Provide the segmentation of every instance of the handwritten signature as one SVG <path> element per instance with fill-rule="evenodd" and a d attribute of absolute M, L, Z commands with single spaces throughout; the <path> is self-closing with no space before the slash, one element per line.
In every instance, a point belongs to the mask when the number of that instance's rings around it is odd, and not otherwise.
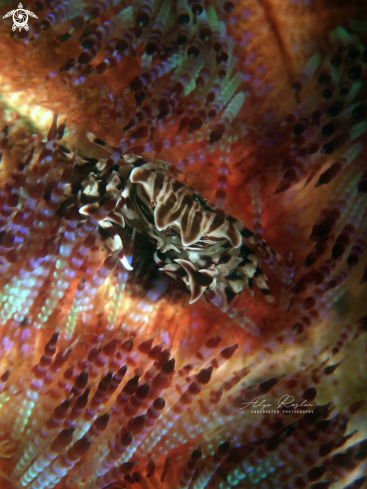
<path fill-rule="evenodd" d="M 275 409 L 279 409 L 283 407 L 292 410 L 302 408 L 307 408 L 314 407 L 314 405 L 309 403 L 305 400 L 300 403 L 294 402 L 294 396 L 286 394 L 278 399 L 278 404 L 274 409 L 273 404 L 266 403 L 266 401 L 261 399 L 261 396 L 256 397 L 254 400 L 245 403 L 241 403 L 240 409 L 245 409 L 249 407 L 252 409 L 262 410 Z"/>

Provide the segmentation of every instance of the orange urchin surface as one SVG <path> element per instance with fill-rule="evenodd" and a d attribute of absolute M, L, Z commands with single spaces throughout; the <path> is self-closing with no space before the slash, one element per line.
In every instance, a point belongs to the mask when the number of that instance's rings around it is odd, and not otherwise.
<path fill-rule="evenodd" d="M 365 298 L 367 230 L 366 195 L 367 68 L 366 7 L 363 2 L 263 0 L 230 1 L 97 1 L 38 0 L 24 7 L 38 15 L 28 18 L 29 30 L 12 30 L 12 15 L 0 27 L 1 98 L 0 281 L 0 487 L 51 488 L 191 488 L 360 488 L 366 483 L 366 425 Z M 165 206 L 167 215 L 176 214 L 170 225 L 159 226 L 156 208 Z M 0 7 L 2 16 L 16 7 L 8 2 Z M 189 233 L 198 237 L 190 243 L 182 243 Z M 215 216 L 216 227 L 203 226 Z"/>

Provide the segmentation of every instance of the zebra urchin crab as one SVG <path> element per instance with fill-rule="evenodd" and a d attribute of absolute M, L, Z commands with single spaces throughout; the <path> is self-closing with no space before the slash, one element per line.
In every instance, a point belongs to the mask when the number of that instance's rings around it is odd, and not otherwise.
<path fill-rule="evenodd" d="M 185 283 L 191 293 L 190 303 L 195 302 L 203 295 L 217 306 L 226 311 L 233 298 L 245 288 L 253 292 L 253 281 L 270 302 L 274 300 L 268 287 L 256 253 L 251 247 L 254 243 L 253 232 L 243 226 L 243 224 L 223 211 L 212 206 L 194 190 L 171 176 L 163 162 L 147 162 L 144 158 L 134 155 L 126 155 L 110 169 L 108 163 L 105 167 L 97 165 L 88 175 L 82 183 L 83 190 L 82 198 L 89 203 L 80 209 L 80 213 L 93 217 L 99 221 L 100 232 L 110 250 L 116 252 L 124 246 L 119 230 L 126 225 L 147 236 L 156 246 L 157 250 L 154 255 L 155 260 L 159 267 L 170 276 Z M 264 241 L 263 248 L 271 252 Z"/>

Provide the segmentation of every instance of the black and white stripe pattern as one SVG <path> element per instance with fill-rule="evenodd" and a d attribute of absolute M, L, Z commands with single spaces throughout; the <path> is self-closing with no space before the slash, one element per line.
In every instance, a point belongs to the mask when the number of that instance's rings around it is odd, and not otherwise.
<path fill-rule="evenodd" d="M 242 223 L 221 210 L 212 206 L 191 188 L 172 177 L 162 165 L 146 162 L 143 158 L 133 155 L 124 155 L 116 165 L 100 178 L 94 173 L 89 174 L 82 186 L 90 201 L 102 186 L 100 180 L 106 183 L 103 195 L 81 208 L 79 212 L 98 218 L 101 235 L 112 252 L 124 245 L 118 228 L 126 224 L 147 236 L 156 246 L 155 259 L 161 269 L 170 276 L 183 282 L 191 290 L 191 304 L 203 295 L 223 310 L 227 309 L 233 298 L 246 288 L 252 296 L 254 283 L 270 303 L 274 300 L 267 285 L 267 280 L 261 268 L 258 253 L 252 249 L 255 245 L 253 232 L 243 227 Z M 264 241 L 263 248 L 271 251 Z M 101 145 L 99 140 L 93 139 L 95 143 Z"/>

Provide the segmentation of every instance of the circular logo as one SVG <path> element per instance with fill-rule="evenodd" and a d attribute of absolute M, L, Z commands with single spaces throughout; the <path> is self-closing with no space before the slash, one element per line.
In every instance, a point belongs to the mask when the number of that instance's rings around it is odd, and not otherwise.
<path fill-rule="evenodd" d="M 13 32 L 17 27 L 20 31 L 23 27 L 25 30 L 29 30 L 28 21 L 28 12 L 22 8 L 15 10 L 13 12 L 13 20 L 14 24 L 13 24 L 12 28 Z"/>
<path fill-rule="evenodd" d="M 24 9 L 22 4 L 20 2 L 18 5 L 18 9 L 9 12 L 3 16 L 4 19 L 9 17 L 12 16 L 13 18 L 13 24 L 12 29 L 14 32 L 17 28 L 21 31 L 23 28 L 27 31 L 29 30 L 28 21 L 28 16 L 30 16 L 34 18 L 38 18 L 33 12 Z"/>

